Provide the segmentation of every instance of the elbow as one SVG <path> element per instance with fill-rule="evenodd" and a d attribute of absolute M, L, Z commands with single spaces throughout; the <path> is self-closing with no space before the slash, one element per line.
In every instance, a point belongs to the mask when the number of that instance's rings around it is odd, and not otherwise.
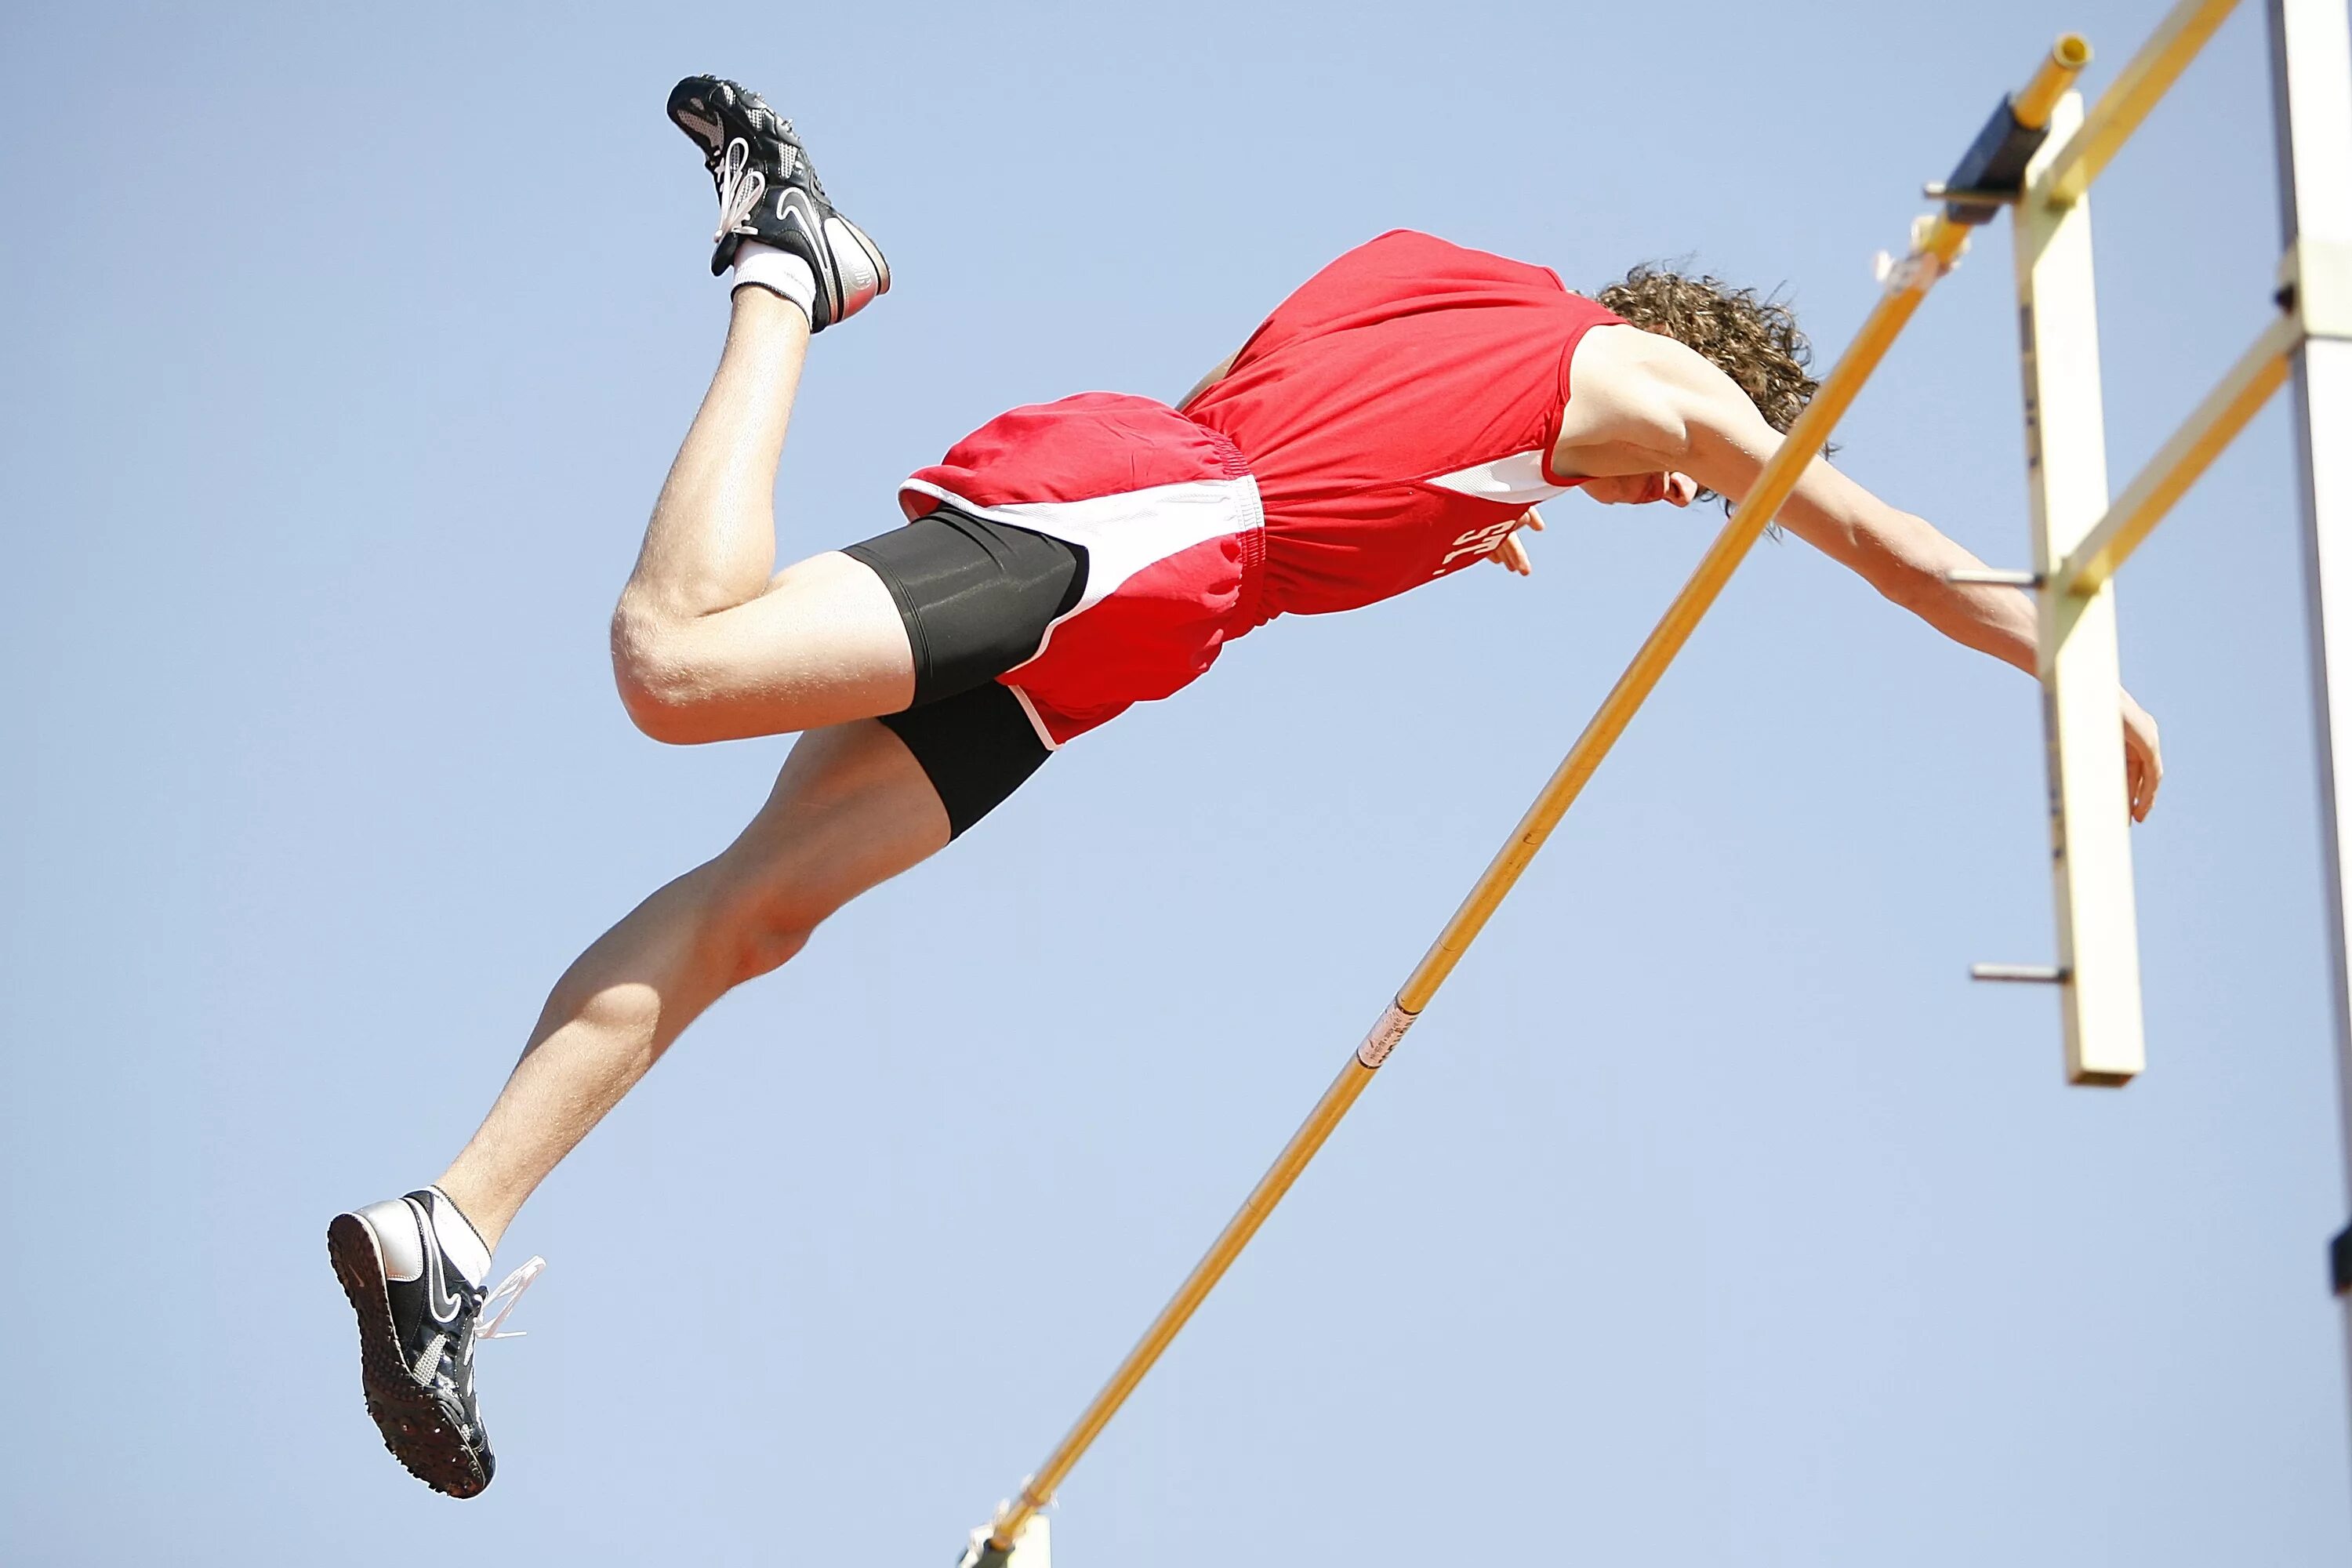
<path fill-rule="evenodd" d="M 1926 605 L 1924 575 L 1915 570 L 1906 569 L 1882 573 L 1874 584 L 1883 597 L 1898 607 L 1915 614 L 1922 613 Z"/>
<path fill-rule="evenodd" d="M 1949 605 L 1959 590 L 1945 577 L 1946 567 L 1967 562 L 1970 558 L 1951 548 L 1921 548 L 1917 536 L 1925 534 L 1940 545 L 1941 540 L 1924 521 L 1902 513 L 1899 527 L 1858 530 L 1855 542 L 1871 560 L 1864 574 L 1885 598 L 1907 611 L 1932 619 L 1938 610 Z"/>
<path fill-rule="evenodd" d="M 1938 569 L 1914 563 L 1890 563 L 1885 568 L 1873 575 L 1873 583 L 1882 596 L 1895 605 L 1923 618 L 1933 620 L 1937 610 L 1948 603 L 1955 590 Z"/>

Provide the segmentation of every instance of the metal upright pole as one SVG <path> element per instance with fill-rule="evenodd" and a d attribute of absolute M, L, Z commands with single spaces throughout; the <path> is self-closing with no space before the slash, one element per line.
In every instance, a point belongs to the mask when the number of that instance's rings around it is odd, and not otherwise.
<path fill-rule="evenodd" d="M 2083 143 L 2085 121 L 2079 99 L 2070 93 L 2055 106 L 2051 142 L 2027 168 L 2014 229 L 2034 573 L 2046 587 L 2036 595 L 2038 669 L 2042 687 L 2056 943 L 2068 1081 L 2080 1085 L 2121 1086 L 2143 1070 L 2145 1052 L 2127 796 L 2119 736 L 2122 727 L 2116 590 L 2111 583 L 2077 595 L 2057 585 L 2058 566 L 2087 536 L 2109 508 L 2089 193 L 2053 198 L 2053 172 Z M 2148 79 L 2151 72 L 2126 68 L 2126 79 Z"/>
<path fill-rule="evenodd" d="M 2304 505 L 2307 614 L 2313 669 L 2330 964 L 2345 1143 L 2347 1205 L 2352 1206 L 2352 973 L 2347 973 L 2347 908 L 2352 899 L 2341 833 L 2352 814 L 2352 711 L 2339 723 L 2336 697 L 2352 701 L 2352 43 L 2344 0 L 2270 0 L 2269 10 L 2286 290 L 2308 336 L 2295 362 L 2295 425 Z M 2347 1227 L 2331 1248 L 2333 1285 L 2343 1309 L 2347 1355 L 2352 1355 L 2352 1227 Z"/>

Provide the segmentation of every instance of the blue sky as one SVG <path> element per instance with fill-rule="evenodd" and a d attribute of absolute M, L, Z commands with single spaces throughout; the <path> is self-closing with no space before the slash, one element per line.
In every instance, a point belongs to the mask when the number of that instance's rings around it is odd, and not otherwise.
<path fill-rule="evenodd" d="M 631 731 L 609 687 L 604 617 L 717 350 L 725 293 L 705 272 L 709 187 L 659 105 L 680 73 L 740 75 L 799 120 L 835 196 L 890 252 L 896 291 L 815 349 L 782 483 L 788 556 L 877 532 L 898 479 L 1002 406 L 1098 386 L 1174 396 L 1331 254 L 1398 224 L 1550 264 L 1587 288 L 1657 256 L 1788 289 L 1828 358 L 1871 303 L 1870 263 L 2062 25 L 2093 37 L 2095 90 L 2157 19 L 2153 2 L 1937 8 L 1692 2 L 1672 24 L 1579 5 L 1057 7 L 11 7 L 0 25 L 0 494 L 15 608 L 0 624 L 12 737 L 0 781 L 0 1168 L 12 1190 L 0 1555 L 21 1563 L 410 1562 L 421 1544 L 513 1561 L 946 1563 L 965 1530 L 1035 1463 L 1279 1145 L 1516 816 L 1709 536 L 1713 516 L 1556 505 L 1531 582 L 1478 571 L 1358 615 L 1268 626 L 1197 687 L 1075 744 L 980 832 L 835 919 L 797 964 L 724 1002 L 523 1212 L 501 1260 L 551 1264 L 480 1373 L 501 1477 L 477 1503 L 433 1497 L 380 1451 L 320 1237 L 333 1211 L 429 1180 L 473 1126 L 562 965 L 647 889 L 721 846 L 763 795 L 785 742 L 666 751 Z M 2132 565 L 2121 588 L 2126 679 L 2163 725 L 2171 773 L 2137 849 L 2151 1068 L 2121 1093 L 2065 1089 L 2051 998 L 1968 984 L 1967 963 L 2051 951 L 2033 686 L 1938 639 L 1797 543 L 1760 548 L 1501 917 L 1232 1279 L 1065 1489 L 1056 1541 L 1066 1566 L 1527 1559 L 1677 1564 L 2189 1564 L 2342 1561 L 2352 1546 L 2343 1352 L 2323 1251 L 2345 1215 L 2326 1007 L 2291 447 L 2273 407 Z M 2096 195 L 2111 465 L 2120 483 L 2263 323 L 2277 247 L 2260 9 L 2236 16 Z M 1849 470 L 2001 564 L 2026 550 L 2006 233 L 1996 229 L 1930 302 L 1841 433 Z"/>

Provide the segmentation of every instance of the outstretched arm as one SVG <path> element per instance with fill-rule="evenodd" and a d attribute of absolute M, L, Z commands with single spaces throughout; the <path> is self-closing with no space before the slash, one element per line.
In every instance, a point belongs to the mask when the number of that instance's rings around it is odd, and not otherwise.
<path fill-rule="evenodd" d="M 1887 599 L 1917 616 L 1948 637 L 2033 674 L 2037 668 L 2036 615 L 2031 598 L 2014 587 L 1950 582 L 1953 571 L 1983 570 L 1983 562 L 1922 518 L 1890 506 L 1818 457 L 1810 465 L 1776 520 L 1782 527 L 1861 576 Z M 1690 471 L 1704 486 L 1736 499 L 1747 492 L 1781 440 L 1726 377 L 1738 407 L 1718 410 L 1726 418 L 1694 423 Z"/>
<path fill-rule="evenodd" d="M 2032 601 L 2016 588 L 1950 582 L 1950 572 L 1982 568 L 1982 562 L 1923 519 L 1892 507 L 1821 458 L 1811 463 L 1776 519 L 1783 527 L 1862 576 L 1885 597 L 1916 615 L 1947 637 L 2033 674 L 2037 666 L 2036 616 Z M 1735 500 L 1746 494 L 1782 441 L 1737 384 L 1714 365 L 1679 343 L 1643 333 L 1652 341 L 1640 346 L 1649 374 L 1637 379 L 1633 401 L 1648 405 L 1638 422 L 1661 445 L 1662 468 L 1679 470 Z M 2126 692 L 2122 697 L 2131 811 L 2144 820 L 2163 773 L 2155 723 Z"/>

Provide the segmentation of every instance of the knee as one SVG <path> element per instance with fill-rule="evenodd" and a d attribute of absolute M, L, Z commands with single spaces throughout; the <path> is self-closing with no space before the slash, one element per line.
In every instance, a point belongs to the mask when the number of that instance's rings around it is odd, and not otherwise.
<path fill-rule="evenodd" d="M 753 886 L 735 889 L 721 900 L 719 957 L 728 971 L 728 984 L 738 984 L 776 970 L 800 953 L 828 911 L 791 890 Z"/>
<path fill-rule="evenodd" d="M 814 924 L 759 924 L 739 936 L 733 967 L 736 984 L 772 973 L 799 954 L 813 934 Z"/>
<path fill-rule="evenodd" d="M 625 708 L 635 726 L 650 738 L 672 744 L 690 744 L 698 739 L 693 721 L 698 694 L 693 665 L 687 653 L 685 631 L 675 616 L 648 605 L 631 595 L 625 595 L 613 616 L 611 647 L 616 686 Z"/>

